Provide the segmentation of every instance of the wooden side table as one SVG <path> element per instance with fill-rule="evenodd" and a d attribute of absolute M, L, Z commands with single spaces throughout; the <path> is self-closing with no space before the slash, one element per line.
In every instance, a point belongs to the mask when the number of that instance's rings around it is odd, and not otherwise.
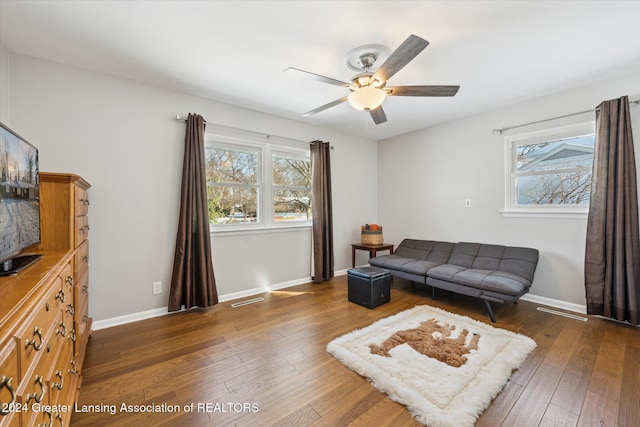
<path fill-rule="evenodd" d="M 370 258 L 376 257 L 378 251 L 384 251 L 389 250 L 391 255 L 393 254 L 394 248 L 394 244 L 388 244 L 384 243 L 379 245 L 363 244 L 356 243 L 351 245 L 352 247 L 352 267 L 355 268 L 355 258 L 356 250 L 363 250 L 369 252 Z"/>

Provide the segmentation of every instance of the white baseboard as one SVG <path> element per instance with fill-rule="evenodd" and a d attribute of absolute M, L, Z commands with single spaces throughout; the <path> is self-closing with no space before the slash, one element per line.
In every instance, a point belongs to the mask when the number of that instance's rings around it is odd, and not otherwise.
<path fill-rule="evenodd" d="M 523 300 L 530 302 L 549 306 L 583 314 L 586 314 L 586 305 L 581 305 L 577 304 L 549 298 L 538 296 L 530 294 L 526 294 L 520 298 Z"/>
<path fill-rule="evenodd" d="M 129 323 L 179 312 L 168 312 L 168 306 L 145 311 L 92 322 L 92 330 L 98 330 Z M 299 279 L 280 283 L 264 288 L 256 288 L 234 293 L 219 295 L 219 302 L 225 302 L 262 294 L 272 291 L 286 288 L 310 282 L 312 277 L 306 277 Z"/>
<path fill-rule="evenodd" d="M 150 318 L 171 314 L 168 310 L 168 307 L 163 307 L 141 312 L 125 315 L 92 322 L 92 330 L 98 330 L 120 325 Z"/>
<path fill-rule="evenodd" d="M 98 330 L 160 316 L 171 314 L 176 312 L 168 312 L 168 306 L 145 311 L 92 322 L 92 330 Z M 299 279 L 275 284 L 266 288 L 255 288 L 239 292 L 221 295 L 219 297 L 219 302 L 225 302 L 267 293 L 274 290 L 282 289 L 310 282 L 312 277 L 307 277 Z M 527 294 L 520 298 L 525 301 L 549 306 L 583 314 L 586 314 L 586 306 L 553 299 L 529 294 Z M 346 275 L 348 269 L 335 271 L 334 276 L 339 276 Z"/>

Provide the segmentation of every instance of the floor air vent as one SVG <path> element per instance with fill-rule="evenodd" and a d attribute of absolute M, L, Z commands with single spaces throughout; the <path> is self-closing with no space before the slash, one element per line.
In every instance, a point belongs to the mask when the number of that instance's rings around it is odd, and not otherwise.
<path fill-rule="evenodd" d="M 548 313 L 562 316 L 577 320 L 584 321 L 586 322 L 588 319 L 585 317 L 571 314 L 554 310 L 549 309 L 542 307 L 537 307 L 537 310 L 540 311 Z"/>
<path fill-rule="evenodd" d="M 257 298 L 256 298 L 239 302 L 231 304 L 231 307 L 235 308 L 246 305 L 262 301 L 264 301 L 264 299 L 263 297 L 259 297 Z"/>

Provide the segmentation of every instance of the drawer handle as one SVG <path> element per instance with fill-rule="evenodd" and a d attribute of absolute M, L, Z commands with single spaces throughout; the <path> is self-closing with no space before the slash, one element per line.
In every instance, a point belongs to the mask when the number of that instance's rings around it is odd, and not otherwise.
<path fill-rule="evenodd" d="M 37 403 L 41 403 L 44 397 L 45 393 L 45 387 L 43 381 L 43 377 L 36 374 L 35 378 L 34 385 L 39 385 L 39 386 L 41 390 L 40 395 L 36 393 L 31 394 L 31 393 L 27 394 L 27 399 L 26 397 L 27 405 L 33 398 Z"/>
<path fill-rule="evenodd" d="M 84 226 L 80 228 L 79 231 L 83 234 L 85 234 L 86 230 L 86 227 Z"/>
<path fill-rule="evenodd" d="M 60 381 L 59 382 L 55 382 L 51 384 L 51 387 L 56 389 L 61 390 L 63 389 L 64 385 L 63 373 L 61 371 L 57 370 L 56 369 L 55 377 L 60 379 Z"/>
<path fill-rule="evenodd" d="M 70 334 L 68 338 L 73 342 L 76 342 L 76 333 L 75 328 L 70 331 Z"/>
<path fill-rule="evenodd" d="M 82 319 L 83 323 L 87 323 L 89 319 L 89 316 L 85 314 Z"/>
<path fill-rule="evenodd" d="M 87 265 L 89 262 L 89 257 L 86 255 L 82 257 L 82 259 Z"/>
<path fill-rule="evenodd" d="M 90 203 L 88 199 L 81 198 L 80 201 L 81 204 L 84 205 L 90 205 Z"/>
<path fill-rule="evenodd" d="M 57 301 L 59 298 L 60 302 L 65 302 L 65 297 L 64 290 L 61 288 L 56 295 L 55 298 Z"/>
<path fill-rule="evenodd" d="M 73 304 L 69 303 L 67 307 L 66 312 L 72 315 L 75 314 L 75 310 Z"/>
<path fill-rule="evenodd" d="M 41 329 L 36 326 L 34 329 L 33 336 L 37 337 L 30 340 L 26 340 L 25 345 L 25 349 L 26 349 L 31 345 L 36 350 L 34 351 L 39 351 L 41 350 L 43 346 L 42 333 L 42 329 Z"/>
<path fill-rule="evenodd" d="M 63 418 L 60 414 L 61 413 L 57 413 L 55 418 L 58 422 L 60 426 L 60 427 L 64 427 L 64 423 Z"/>
<path fill-rule="evenodd" d="M 68 371 L 68 373 L 73 374 L 75 374 L 74 375 L 78 373 L 75 360 L 71 360 L 70 363 L 71 367 Z"/>
<path fill-rule="evenodd" d="M 88 293 L 88 285 L 83 285 L 82 289 L 83 293 L 86 293 L 84 294 Z"/>
<path fill-rule="evenodd" d="M 0 415 L 4 416 L 5 415 L 9 414 L 9 409 L 5 410 L 4 408 L 8 408 L 15 404 L 16 400 L 16 395 L 15 391 L 11 385 L 13 377 L 7 378 L 5 375 L 0 378 L 0 389 L 5 388 L 8 390 L 11 397 L 11 401 L 7 404 L 3 403 L 0 403 Z"/>
<path fill-rule="evenodd" d="M 69 284 L 71 287 L 75 286 L 75 283 L 73 277 L 70 275 L 65 278 L 65 282 Z"/>
<path fill-rule="evenodd" d="M 66 327 L 64 324 L 64 322 L 61 322 L 59 326 L 59 329 L 56 330 L 56 335 L 61 335 L 62 337 L 66 337 Z"/>
<path fill-rule="evenodd" d="M 45 410 L 44 413 L 45 414 L 49 417 L 49 422 L 47 423 L 41 424 L 37 424 L 37 427 L 53 427 L 53 418 L 52 413 L 47 410 Z"/>

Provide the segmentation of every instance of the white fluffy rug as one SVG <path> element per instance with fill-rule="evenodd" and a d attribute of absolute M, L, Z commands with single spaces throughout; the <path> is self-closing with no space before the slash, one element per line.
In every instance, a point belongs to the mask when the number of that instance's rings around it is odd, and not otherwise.
<path fill-rule="evenodd" d="M 442 426 L 473 426 L 478 417 L 499 393 L 507 382 L 513 370 L 519 367 L 536 345 L 531 338 L 495 327 L 430 306 L 418 306 L 378 321 L 363 329 L 357 330 L 337 338 L 328 344 L 327 351 L 349 368 L 369 379 L 376 388 L 388 394 L 390 398 L 406 406 L 420 422 L 431 427 Z M 431 353 L 431 357 L 422 353 Z M 451 366 L 462 363 L 459 367 Z"/>

